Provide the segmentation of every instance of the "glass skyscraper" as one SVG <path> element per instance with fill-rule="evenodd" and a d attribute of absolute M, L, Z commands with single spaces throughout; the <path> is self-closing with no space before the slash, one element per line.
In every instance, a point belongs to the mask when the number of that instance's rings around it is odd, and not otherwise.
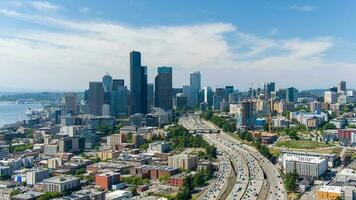
<path fill-rule="evenodd" d="M 141 53 L 136 51 L 132 51 L 130 54 L 130 85 L 131 99 L 130 104 L 131 102 L 131 107 L 130 111 L 133 112 L 129 114 L 133 114 L 138 113 L 146 114 L 148 110 L 147 107 L 148 107 L 147 88 L 147 67 L 141 66 Z"/>
<path fill-rule="evenodd" d="M 173 108 L 172 89 L 172 68 L 170 67 L 158 67 L 157 73 L 158 71 L 158 73 L 155 79 L 155 106 L 161 108 L 165 110 L 170 110 Z"/>

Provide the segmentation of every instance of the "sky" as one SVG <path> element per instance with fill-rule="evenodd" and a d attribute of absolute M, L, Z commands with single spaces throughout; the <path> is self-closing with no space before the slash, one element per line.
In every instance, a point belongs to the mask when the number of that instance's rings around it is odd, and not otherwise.
<path fill-rule="evenodd" d="M 189 84 L 189 72 L 200 71 L 202 75 L 202 85 L 216 87 L 232 85 L 241 90 L 253 87 L 260 87 L 264 82 L 275 81 L 277 88 L 294 86 L 300 89 L 321 88 L 329 88 L 341 80 L 346 80 L 349 88 L 356 88 L 356 1 L 350 0 L 339 1 L 335 0 L 324 1 L 254 0 L 226 0 L 222 1 L 212 0 L 104 0 L 64 0 L 58 1 L 0 0 L 0 89 L 7 90 L 26 89 L 35 90 L 78 91 L 88 88 L 89 81 L 99 81 L 106 71 L 115 78 L 122 78 L 129 84 L 129 53 L 133 50 L 142 52 L 142 64 L 148 66 L 149 82 L 153 82 L 158 66 L 173 66 L 173 83 L 176 88 Z"/>

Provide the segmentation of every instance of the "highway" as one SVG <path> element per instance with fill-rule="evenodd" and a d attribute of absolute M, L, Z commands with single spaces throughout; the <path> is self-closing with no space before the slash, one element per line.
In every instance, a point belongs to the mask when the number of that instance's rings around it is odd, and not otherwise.
<path fill-rule="evenodd" d="M 224 153 L 231 162 L 230 166 L 234 168 L 236 172 L 236 178 L 233 182 L 234 186 L 228 191 L 220 191 L 220 195 L 224 192 L 230 192 L 226 199 L 241 199 L 248 200 L 252 199 L 281 200 L 287 199 L 287 196 L 282 179 L 277 168 L 272 163 L 253 148 L 240 142 L 221 130 L 220 133 L 216 133 L 215 129 L 219 129 L 215 125 L 199 118 L 198 116 L 193 114 L 180 118 L 179 123 L 191 131 L 200 130 L 204 139 L 217 147 L 219 151 Z M 219 198 L 215 198 L 209 195 L 208 198 L 202 198 L 205 199 L 221 199 Z M 226 184 L 227 179 L 223 179 L 225 180 L 219 184 Z M 265 189 L 268 194 L 261 194 Z M 267 180 L 267 184 L 263 183 Z"/>

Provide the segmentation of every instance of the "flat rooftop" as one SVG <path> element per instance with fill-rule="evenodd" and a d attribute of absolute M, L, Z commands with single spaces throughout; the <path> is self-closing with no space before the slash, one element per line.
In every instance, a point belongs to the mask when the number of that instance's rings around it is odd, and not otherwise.
<path fill-rule="evenodd" d="M 288 154 L 284 154 L 284 160 L 300 162 L 307 163 L 311 163 L 318 164 L 324 161 L 325 159 L 326 158 L 312 156 L 300 155 Z"/>

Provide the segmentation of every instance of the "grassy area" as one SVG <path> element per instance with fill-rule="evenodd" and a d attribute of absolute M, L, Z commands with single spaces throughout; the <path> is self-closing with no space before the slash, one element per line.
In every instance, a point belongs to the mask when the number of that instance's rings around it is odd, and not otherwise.
<path fill-rule="evenodd" d="M 278 148 L 279 147 L 283 147 L 295 149 L 307 149 L 311 150 L 325 147 L 330 147 L 333 145 L 329 144 L 321 143 L 313 141 L 305 140 L 290 140 L 286 141 L 282 141 L 277 143 Z"/>

